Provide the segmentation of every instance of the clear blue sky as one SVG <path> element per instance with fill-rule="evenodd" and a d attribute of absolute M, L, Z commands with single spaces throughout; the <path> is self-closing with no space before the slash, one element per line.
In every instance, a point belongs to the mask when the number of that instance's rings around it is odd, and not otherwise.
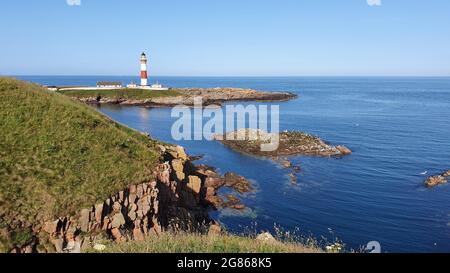
<path fill-rule="evenodd" d="M 148 53 L 150 60 L 150 74 L 157 75 L 211 76 L 285 76 L 318 75 L 399 75 L 450 76 L 450 0 L 381 0 L 381 6 L 369 6 L 366 0 L 163 0 L 81 0 L 81 5 L 68 5 L 67 1 L 74 2 L 78 0 L 11 0 L 0 2 L 0 75 L 135 75 L 139 69 L 138 57 L 143 50 Z"/>

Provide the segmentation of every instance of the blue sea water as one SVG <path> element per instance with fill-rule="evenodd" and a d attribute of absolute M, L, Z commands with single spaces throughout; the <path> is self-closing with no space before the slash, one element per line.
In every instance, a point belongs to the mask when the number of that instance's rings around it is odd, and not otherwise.
<path fill-rule="evenodd" d="M 249 209 L 241 214 L 226 210 L 213 213 L 230 231 L 241 232 L 248 226 L 252 229 L 273 231 L 275 224 L 290 232 L 299 229 L 302 235 L 318 237 L 325 236 L 330 241 L 337 237 L 350 248 L 357 249 L 371 241 L 379 241 L 383 252 L 450 252 L 450 184 L 426 190 L 422 185 L 426 176 L 421 174 L 426 171 L 432 176 L 450 168 L 450 78 L 434 78 L 334 77 L 221 78 L 209 77 L 159 77 L 151 79 L 173 87 L 239 87 L 273 91 L 290 91 L 300 95 L 297 99 L 276 104 L 280 105 L 280 129 L 305 131 L 319 136 L 330 143 L 346 145 L 354 151 L 352 155 L 341 159 L 295 156 L 290 159 L 302 168 L 297 185 L 291 185 L 288 177 L 289 171 L 268 160 L 247 156 L 233 151 L 216 142 L 202 141 L 173 141 L 169 130 L 176 119 L 170 116 L 171 109 L 147 109 L 136 107 L 101 106 L 98 110 L 118 121 L 138 130 L 149 132 L 155 138 L 185 146 L 190 154 L 206 156 L 199 162 L 217 167 L 221 173 L 232 171 L 251 179 L 257 188 L 257 192 L 241 197 Z M 97 80 L 119 80 L 125 83 L 139 80 L 133 77 L 88 77 L 28 76 L 19 78 L 47 85 L 94 85 Z"/>

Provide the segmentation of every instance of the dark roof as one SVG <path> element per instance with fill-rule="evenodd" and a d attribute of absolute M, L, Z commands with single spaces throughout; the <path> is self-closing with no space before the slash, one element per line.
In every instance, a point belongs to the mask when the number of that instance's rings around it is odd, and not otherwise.
<path fill-rule="evenodd" d="M 105 81 L 101 81 L 96 83 L 98 84 L 96 85 L 101 85 L 99 86 L 104 85 L 110 86 L 113 85 L 122 85 L 122 83 L 120 82 L 113 82 Z"/>

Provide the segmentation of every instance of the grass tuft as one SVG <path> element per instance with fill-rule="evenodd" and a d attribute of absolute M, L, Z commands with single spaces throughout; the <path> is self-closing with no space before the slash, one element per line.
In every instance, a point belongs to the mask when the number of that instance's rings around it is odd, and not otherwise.
<path fill-rule="evenodd" d="M 228 234 L 217 236 L 209 236 L 197 234 L 185 233 L 180 233 L 174 234 L 168 233 L 164 233 L 158 236 L 149 236 L 143 241 L 132 241 L 121 243 L 107 242 L 109 241 L 101 242 L 107 247 L 101 251 L 96 250 L 92 247 L 85 250 L 85 252 L 92 253 L 102 252 L 109 253 L 320 253 L 324 251 L 315 246 L 307 246 L 302 244 L 291 242 L 287 243 L 277 242 L 269 242 L 259 241 L 249 236 L 240 236 Z"/>

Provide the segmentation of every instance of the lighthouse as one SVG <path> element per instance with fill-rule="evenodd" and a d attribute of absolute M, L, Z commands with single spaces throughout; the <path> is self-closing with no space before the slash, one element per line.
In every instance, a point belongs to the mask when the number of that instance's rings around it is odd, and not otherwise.
<path fill-rule="evenodd" d="M 145 53 L 142 53 L 141 56 L 141 86 L 147 86 L 148 84 L 147 66 L 147 58 Z"/>

